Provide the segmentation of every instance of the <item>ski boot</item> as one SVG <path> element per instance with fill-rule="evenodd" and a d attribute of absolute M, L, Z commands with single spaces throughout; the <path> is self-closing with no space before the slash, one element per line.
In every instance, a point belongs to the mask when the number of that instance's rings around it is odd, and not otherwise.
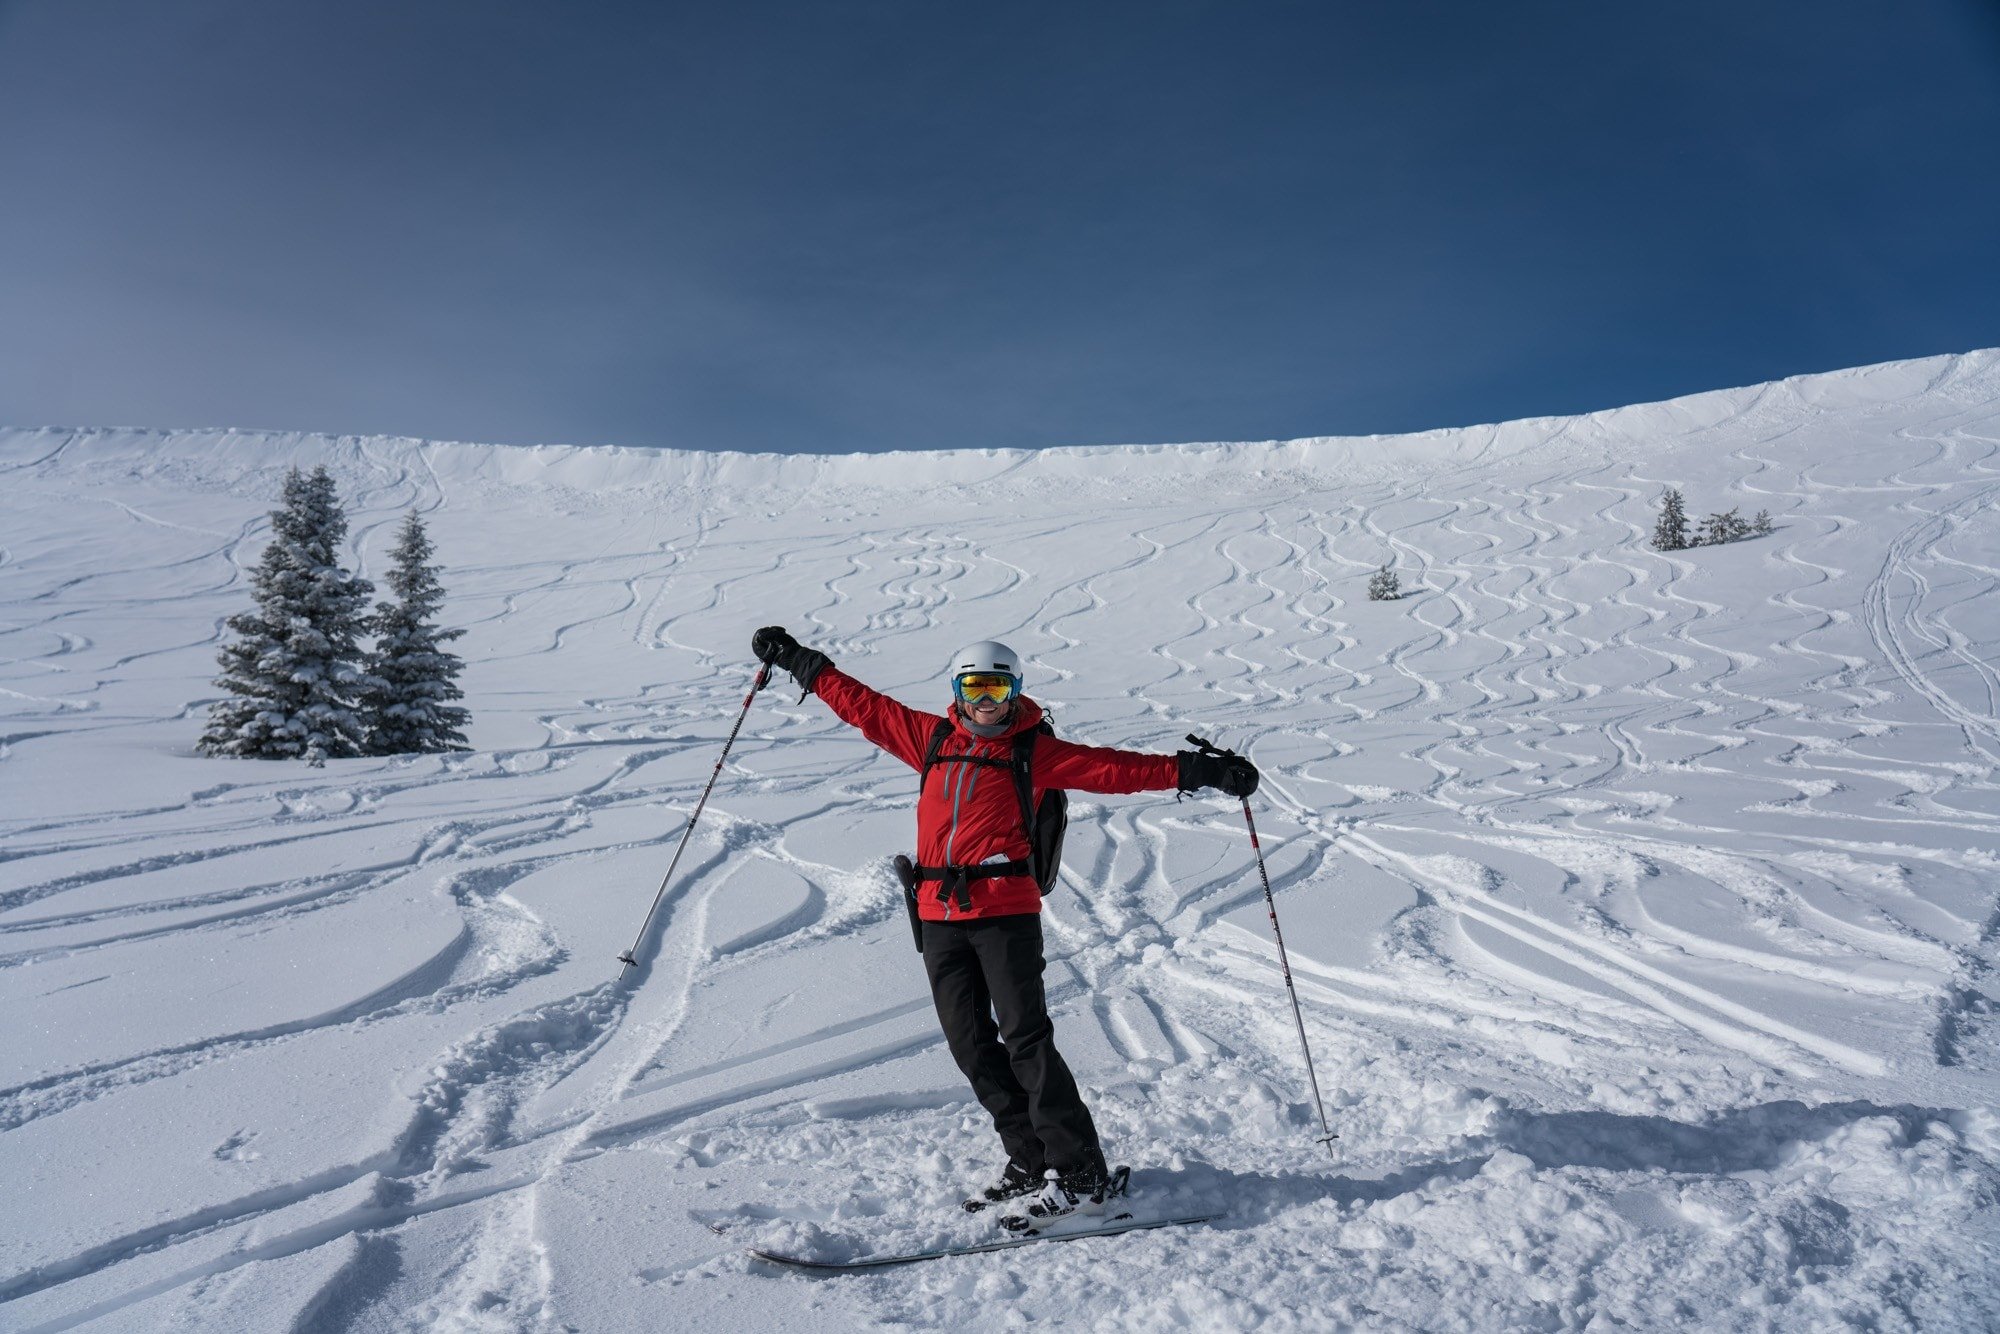
<path fill-rule="evenodd" d="M 1042 1189 L 1022 1210 L 1011 1211 L 999 1220 L 1001 1227 L 1012 1234 L 1026 1234 L 1039 1232 L 1071 1215 L 1102 1216 L 1109 1200 L 1126 1195 L 1129 1183 L 1130 1168 L 1124 1166 L 1108 1172 L 1100 1159 L 1062 1173 L 1052 1168 L 1045 1171 Z"/>
<path fill-rule="evenodd" d="M 1024 1168 L 1010 1159 L 997 1182 L 982 1189 L 980 1194 L 962 1201 L 964 1210 L 972 1214 L 1031 1194 L 1042 1188 L 1044 1180 L 1043 1172 Z"/>

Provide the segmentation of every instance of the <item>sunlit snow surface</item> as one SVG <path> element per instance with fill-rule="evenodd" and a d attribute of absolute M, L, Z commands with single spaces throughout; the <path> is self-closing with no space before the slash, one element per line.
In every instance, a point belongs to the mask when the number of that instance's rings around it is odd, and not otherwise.
<path fill-rule="evenodd" d="M 2000 352 L 1804 378 L 1584 417 L 1404 437 L 1262 445 L 790 459 L 216 433 L 0 433 L 0 1326 L 10 1329 L 844 1329 L 867 1323 L 984 1330 L 1037 1319 L 1137 1328 L 1828 1328 L 1976 1328 L 2000 1323 L 2000 782 Z M 1240 814 L 1220 800 L 1080 796 L 1047 926 L 1058 1034 L 1142 1200 L 1175 1212 L 1227 1208 L 1224 1222 L 819 1281 L 754 1265 L 746 1245 L 887 1250 L 985 1234 L 955 1203 L 998 1166 L 995 1142 L 940 1042 L 887 863 L 911 838 L 914 778 L 781 682 L 759 698 L 631 975 L 617 969 L 744 695 L 748 632 L 775 621 L 908 703 L 937 708 L 945 655 L 976 637 L 1013 643 L 1065 736 L 1170 751 L 1193 729 L 1249 751 L 1267 775 L 1256 805 L 1339 1154 L 1321 1151 Z M 461 755 L 298 765 L 195 758 L 222 619 L 240 609 L 285 467 L 324 462 L 352 505 L 356 562 L 378 576 L 400 513 L 423 510 L 445 566 L 478 749 Z M 1692 512 L 1770 509 L 1774 535 L 1666 557 L 1645 543 L 1662 487 L 1683 486 Z M 1410 596 L 1371 604 L 1361 590 L 1389 558 Z"/>

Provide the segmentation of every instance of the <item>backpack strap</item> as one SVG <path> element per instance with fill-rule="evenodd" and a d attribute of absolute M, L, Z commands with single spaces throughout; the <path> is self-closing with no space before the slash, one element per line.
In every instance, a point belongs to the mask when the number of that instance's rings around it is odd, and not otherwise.
<path fill-rule="evenodd" d="M 1037 735 L 1053 734 L 1053 728 L 1045 717 L 1033 728 L 1016 735 L 1013 744 L 1012 766 L 1022 818 L 1023 831 L 1032 848 L 1035 829 L 1035 808 L 1032 777 L 1032 758 Z"/>
<path fill-rule="evenodd" d="M 940 718 L 934 727 L 922 759 L 919 771 L 920 775 L 919 790 L 920 794 L 927 781 L 928 773 L 937 761 L 944 741 L 952 730 L 952 722 L 948 715 Z"/>
<path fill-rule="evenodd" d="M 934 867 L 917 865 L 912 868 L 916 885 L 933 880 L 940 882 L 935 896 L 940 903 L 951 904 L 955 902 L 959 911 L 965 912 L 971 909 L 971 882 L 976 880 L 1006 878 L 1033 875 L 1031 861 L 1018 859 L 1014 861 L 983 863 L 967 866 Z"/>

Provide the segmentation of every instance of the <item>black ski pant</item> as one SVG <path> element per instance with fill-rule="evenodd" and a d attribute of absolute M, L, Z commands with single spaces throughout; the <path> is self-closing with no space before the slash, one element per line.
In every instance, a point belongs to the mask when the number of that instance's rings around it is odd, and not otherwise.
<path fill-rule="evenodd" d="M 1095 1127 L 1072 1074 L 1055 1045 L 1043 985 L 1044 957 L 1040 915 L 1034 913 L 923 924 L 923 957 L 937 1013 L 953 1057 L 990 1115 L 1011 1159 L 1025 1169 L 1069 1169 L 1103 1162 Z"/>

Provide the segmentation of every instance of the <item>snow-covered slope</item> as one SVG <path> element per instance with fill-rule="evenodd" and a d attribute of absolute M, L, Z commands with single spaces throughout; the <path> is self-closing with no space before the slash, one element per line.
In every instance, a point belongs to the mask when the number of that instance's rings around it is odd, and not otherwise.
<path fill-rule="evenodd" d="M 1992 1327 L 2000 1314 L 2000 1037 L 1993 1018 L 2000 895 L 2000 352 L 1815 376 L 1576 418 L 1367 440 L 818 458 L 476 446 L 219 432 L 0 432 L 0 1181 L 0 1326 L 184 1329 L 1001 1327 L 1031 1317 L 1137 1328 L 1564 1328 L 1604 1321 L 1711 1328 Z M 1217 800 L 1079 798 L 1048 927 L 1059 1032 L 1118 1158 L 1153 1202 L 1228 1209 L 1225 1222 L 817 1282 L 747 1262 L 750 1242 L 903 1244 L 979 1235 L 954 1200 L 997 1165 L 994 1142 L 940 1042 L 886 863 L 910 839 L 913 777 L 791 690 L 761 695 L 634 972 L 617 969 L 744 693 L 749 630 L 782 621 L 867 682 L 935 708 L 944 655 L 976 636 L 1015 643 L 1062 732 L 1098 743 L 1169 751 L 1193 728 L 1249 751 L 1268 776 L 1257 806 L 1339 1151 L 1319 1151 L 1240 816 Z M 427 514 L 464 639 L 474 753 L 306 766 L 193 757 L 222 619 L 237 610 L 284 469 L 330 464 L 355 515 L 355 560 L 377 574 L 401 511 Z M 1644 542 L 1663 486 L 1683 486 L 1693 511 L 1770 509 L 1773 536 L 1663 556 Z M 1410 595 L 1366 602 L 1368 572 L 1392 559 Z"/>

